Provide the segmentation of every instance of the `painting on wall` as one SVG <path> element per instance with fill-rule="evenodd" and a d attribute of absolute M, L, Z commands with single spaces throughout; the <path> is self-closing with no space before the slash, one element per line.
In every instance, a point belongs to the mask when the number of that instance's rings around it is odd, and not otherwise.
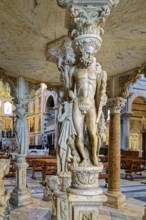
<path fill-rule="evenodd" d="M 42 135 L 38 135 L 38 145 L 42 145 Z"/>
<path fill-rule="evenodd" d="M 4 130 L 12 130 L 12 119 L 10 118 L 5 118 L 4 121 Z"/>
<path fill-rule="evenodd" d="M 35 130 L 35 118 L 33 117 L 31 118 L 30 119 L 30 132 L 34 132 Z"/>
<path fill-rule="evenodd" d="M 41 112 L 41 97 L 39 97 L 39 105 L 38 103 L 39 107 L 38 105 L 39 112 Z"/>
<path fill-rule="evenodd" d="M 35 145 L 35 136 L 30 136 L 30 145 Z"/>
<path fill-rule="evenodd" d="M 38 123 L 38 131 L 41 131 L 41 116 L 39 116 Z"/>

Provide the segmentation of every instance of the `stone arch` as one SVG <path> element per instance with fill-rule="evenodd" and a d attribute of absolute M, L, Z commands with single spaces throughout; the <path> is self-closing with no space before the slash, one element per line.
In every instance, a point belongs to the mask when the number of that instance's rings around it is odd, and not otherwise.
<path fill-rule="evenodd" d="M 53 91 L 47 91 L 47 93 L 44 99 L 44 108 L 43 106 L 44 112 L 48 113 L 47 112 L 46 110 L 48 110 L 46 108 L 48 103 L 48 107 L 50 103 L 52 105 L 49 107 L 55 107 L 57 104 L 57 96 L 55 92 Z"/>
<path fill-rule="evenodd" d="M 146 100 L 146 95 L 145 91 L 136 91 L 135 93 L 131 95 L 129 99 L 128 106 L 129 112 L 132 112 L 132 105 L 134 100 L 139 97 L 145 100 Z"/>

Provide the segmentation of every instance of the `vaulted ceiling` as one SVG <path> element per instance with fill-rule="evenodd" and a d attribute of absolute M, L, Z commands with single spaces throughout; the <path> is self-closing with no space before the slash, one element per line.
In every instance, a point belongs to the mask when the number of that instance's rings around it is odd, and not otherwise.
<path fill-rule="evenodd" d="M 9 75 L 18 76 L 20 75 L 32 80 L 44 82 L 48 82 L 54 85 L 61 84 L 58 70 L 57 70 L 56 65 L 50 62 L 46 61 L 45 52 L 47 43 L 55 40 L 63 36 L 67 35 L 67 31 L 64 27 L 65 15 L 65 10 L 58 7 L 55 0 L 33 0 L 29 1 L 23 0 L 0 0 L 0 67 L 6 70 Z M 134 68 L 139 66 L 146 61 L 146 0 L 121 0 L 117 7 L 113 9 L 110 16 L 107 21 L 105 28 L 105 33 L 103 37 L 103 44 L 101 49 L 97 55 L 97 60 L 107 72 L 109 76 L 115 75 L 129 71 Z"/>

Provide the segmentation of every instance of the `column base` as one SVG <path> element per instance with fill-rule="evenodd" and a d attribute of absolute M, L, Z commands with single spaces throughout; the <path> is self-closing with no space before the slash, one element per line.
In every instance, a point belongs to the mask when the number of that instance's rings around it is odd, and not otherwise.
<path fill-rule="evenodd" d="M 53 211 L 52 215 L 51 220 L 65 220 L 63 219 L 69 220 L 68 217 L 68 206 L 67 193 L 62 191 L 56 191 L 58 192 L 54 192 L 53 197 L 54 198 L 53 203 L 54 201 L 53 207 Z"/>
<path fill-rule="evenodd" d="M 145 207 L 145 212 L 142 220 L 146 220 L 146 209 Z"/>
<path fill-rule="evenodd" d="M 24 191 L 18 191 L 17 189 L 13 189 L 15 190 L 11 193 L 11 197 L 9 201 L 12 205 L 14 205 L 18 207 L 23 206 L 30 204 L 34 203 L 33 202 L 31 195 L 31 194 L 28 189 L 22 190 Z"/>
<path fill-rule="evenodd" d="M 98 219 L 99 213 L 99 209 L 101 205 L 102 207 L 103 202 L 107 201 L 106 200 L 106 196 L 103 194 L 101 194 L 93 196 L 94 195 L 88 196 L 70 194 L 69 192 L 68 196 L 69 208 L 69 220 L 76 220 L 89 219 L 94 220 Z"/>
<path fill-rule="evenodd" d="M 102 189 L 99 187 L 98 182 L 98 176 L 101 171 L 103 167 L 101 163 L 96 167 L 70 167 L 70 171 L 72 172 L 72 180 L 71 187 L 67 188 L 66 192 L 55 192 L 53 197 L 54 197 L 55 208 L 55 212 L 53 212 L 52 220 L 77 220 L 89 219 L 94 220 L 98 219 L 100 206 L 107 200 L 105 195 L 103 193 Z M 56 219 L 55 218 L 56 215 Z"/>
<path fill-rule="evenodd" d="M 107 201 L 103 204 L 106 206 L 117 209 L 124 207 L 126 204 L 126 196 L 120 192 L 118 193 L 119 192 L 115 193 L 108 192 L 106 193 L 107 199 Z"/>

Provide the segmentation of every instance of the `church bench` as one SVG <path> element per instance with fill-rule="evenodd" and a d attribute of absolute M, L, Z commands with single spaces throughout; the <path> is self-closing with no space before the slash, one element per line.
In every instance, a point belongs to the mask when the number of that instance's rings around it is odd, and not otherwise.
<path fill-rule="evenodd" d="M 49 161 L 51 162 L 46 162 L 44 168 L 42 172 L 42 181 L 45 181 L 46 177 L 46 175 L 56 175 L 57 171 L 57 161 Z"/>
<path fill-rule="evenodd" d="M 103 167 L 104 167 L 102 172 L 99 173 L 99 179 L 104 179 L 105 181 L 105 187 L 109 186 L 108 185 L 108 163 L 107 162 L 103 162 Z"/>
<path fill-rule="evenodd" d="M 133 179 L 133 173 L 137 173 L 140 172 L 140 173 L 146 170 L 146 160 L 141 159 L 123 158 L 125 159 L 121 159 L 121 169 L 124 169 L 125 171 L 125 177 L 127 180 L 128 175 L 132 181 Z"/>
<path fill-rule="evenodd" d="M 39 171 L 44 172 L 44 170 L 45 168 L 47 172 L 47 170 L 46 166 L 47 166 L 49 170 L 49 166 L 51 171 L 52 170 L 52 166 L 55 166 L 57 164 L 56 159 L 35 159 L 33 162 L 33 163 L 32 178 L 35 179 L 36 179 L 35 173 Z M 49 174 L 54 174 L 52 173 L 51 173 Z"/>
<path fill-rule="evenodd" d="M 8 178 L 15 177 L 16 176 L 16 172 L 15 167 L 16 160 L 11 160 L 10 163 L 10 168 L 9 173 L 4 177 Z"/>
<path fill-rule="evenodd" d="M 29 165 L 29 167 L 33 167 L 33 163 L 37 160 L 41 160 L 52 159 L 56 159 L 56 157 L 55 156 L 51 156 L 39 155 L 28 155 L 26 158 L 26 160 Z"/>

